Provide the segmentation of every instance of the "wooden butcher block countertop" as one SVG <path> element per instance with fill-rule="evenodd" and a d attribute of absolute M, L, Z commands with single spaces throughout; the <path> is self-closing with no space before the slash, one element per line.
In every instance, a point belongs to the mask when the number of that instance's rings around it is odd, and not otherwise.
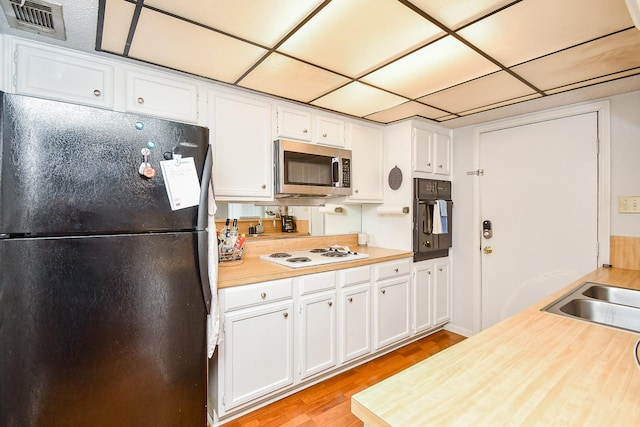
<path fill-rule="evenodd" d="M 438 426 L 581 426 L 640 426 L 640 371 L 633 357 L 634 347 L 640 335 L 544 312 L 539 310 L 585 281 L 591 281 L 636 289 L 640 289 L 640 271 L 619 269 L 599 269 L 550 297 L 488 329 L 471 337 L 351 397 L 352 412 L 368 426 Z"/>
<path fill-rule="evenodd" d="M 368 246 L 358 246 L 356 233 L 348 235 L 311 237 L 301 237 L 282 239 L 247 241 L 242 263 L 238 264 L 220 265 L 218 271 L 218 288 L 224 288 L 315 273 L 335 270 L 412 257 L 412 252 Z M 347 245 L 352 251 L 369 254 L 368 258 L 359 260 L 342 262 L 309 267 L 293 268 L 283 266 L 260 259 L 260 255 L 278 252 L 306 250 L 321 247 L 327 247 L 332 245 Z"/>

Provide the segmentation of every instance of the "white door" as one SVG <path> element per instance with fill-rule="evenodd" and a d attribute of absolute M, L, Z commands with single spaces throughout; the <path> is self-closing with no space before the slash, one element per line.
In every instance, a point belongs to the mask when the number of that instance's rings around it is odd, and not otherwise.
<path fill-rule="evenodd" d="M 481 221 L 491 221 L 492 238 L 481 237 L 482 330 L 525 308 L 596 268 L 598 264 L 598 217 L 598 185 L 597 112 L 587 113 L 483 133 L 480 137 L 479 159 L 484 175 L 480 177 Z"/>

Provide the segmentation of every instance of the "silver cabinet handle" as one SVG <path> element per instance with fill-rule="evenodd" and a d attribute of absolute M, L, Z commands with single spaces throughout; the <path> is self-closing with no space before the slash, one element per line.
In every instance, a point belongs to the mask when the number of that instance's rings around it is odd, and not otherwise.
<path fill-rule="evenodd" d="M 321 135 L 326 138 L 328 136 L 326 135 L 328 134 L 324 133 Z"/>
<path fill-rule="evenodd" d="M 308 129 L 304 128 L 306 129 L 303 129 L 303 133 L 308 133 Z"/>
<path fill-rule="evenodd" d="M 267 295 L 264 291 L 262 294 L 261 292 L 261 298 L 264 299 L 265 299 Z"/>
<path fill-rule="evenodd" d="M 140 104 L 144 104 L 144 98 L 142 97 L 138 97 L 137 100 L 138 103 Z"/>
<path fill-rule="evenodd" d="M 331 308 L 333 304 L 330 300 L 328 303 L 329 308 L 330 306 Z"/>
<path fill-rule="evenodd" d="M 400 269 L 396 268 L 393 270 L 397 273 L 400 271 L 398 270 Z"/>
<path fill-rule="evenodd" d="M 382 289 L 384 290 L 381 290 L 381 293 L 384 294 L 386 293 L 386 290 Z"/>
<path fill-rule="evenodd" d="M 93 92 L 94 95 L 98 97 L 101 96 L 101 91 L 97 89 L 96 88 Z"/>
<path fill-rule="evenodd" d="M 353 298 L 351 297 L 349 297 L 348 300 L 349 303 L 352 303 L 353 302 Z"/>
<path fill-rule="evenodd" d="M 262 184 L 261 187 L 262 189 L 266 189 L 266 184 Z"/>
<path fill-rule="evenodd" d="M 283 312 L 283 317 L 286 318 L 288 318 L 288 314 L 286 311 L 284 314 Z"/>

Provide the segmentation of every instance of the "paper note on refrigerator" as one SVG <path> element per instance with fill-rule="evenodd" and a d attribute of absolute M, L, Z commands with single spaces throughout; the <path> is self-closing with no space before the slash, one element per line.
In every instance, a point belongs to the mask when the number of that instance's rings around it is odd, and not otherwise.
<path fill-rule="evenodd" d="M 174 160 L 169 160 L 161 161 L 161 167 L 165 182 L 165 185 L 172 211 L 198 205 L 200 200 L 200 185 L 193 157 L 185 157 L 178 161 Z"/>

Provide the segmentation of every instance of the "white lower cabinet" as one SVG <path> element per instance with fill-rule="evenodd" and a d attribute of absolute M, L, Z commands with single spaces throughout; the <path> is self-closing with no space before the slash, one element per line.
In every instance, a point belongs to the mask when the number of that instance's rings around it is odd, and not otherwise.
<path fill-rule="evenodd" d="M 313 375 L 335 367 L 337 363 L 337 341 L 336 334 L 337 314 L 335 273 L 334 271 L 303 276 L 295 279 L 295 284 L 300 293 L 299 304 L 298 338 L 299 370 L 300 379 L 304 379 Z"/>
<path fill-rule="evenodd" d="M 448 258 L 440 258 L 436 259 L 423 261 L 414 264 L 412 276 L 412 293 L 413 333 L 418 333 L 446 323 L 451 319 L 451 295 L 452 291 L 450 273 L 450 264 Z"/>
<path fill-rule="evenodd" d="M 217 386 L 215 403 L 220 416 L 241 405 L 268 395 L 294 383 L 294 304 L 291 279 L 283 279 L 239 287 L 223 289 L 219 291 L 219 299 L 222 316 L 222 338 L 218 348 Z"/>
<path fill-rule="evenodd" d="M 410 272 L 411 264 L 409 259 L 384 263 L 374 266 L 374 277 L 375 281 L 373 287 L 374 324 L 373 331 L 374 337 L 373 341 L 376 350 L 397 342 L 410 336 Z"/>
<path fill-rule="evenodd" d="M 339 339 L 339 362 L 343 363 L 365 355 L 371 353 L 371 299 L 370 266 L 365 266 L 338 271 L 339 294 L 338 298 L 339 310 L 338 333 Z"/>

